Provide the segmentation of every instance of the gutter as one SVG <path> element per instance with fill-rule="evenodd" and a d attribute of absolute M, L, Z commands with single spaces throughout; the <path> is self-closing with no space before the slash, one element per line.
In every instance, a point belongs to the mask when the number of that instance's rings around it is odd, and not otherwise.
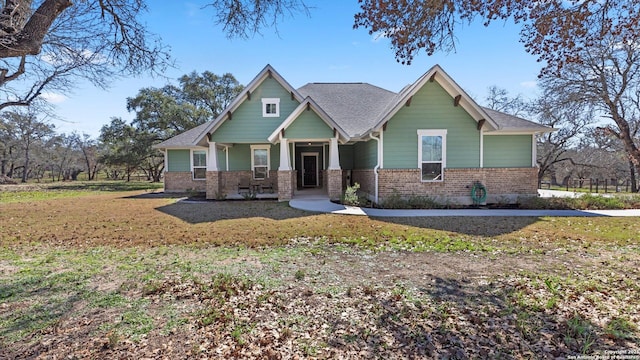
<path fill-rule="evenodd" d="M 370 140 L 371 139 L 376 140 L 377 144 L 377 163 L 375 167 L 374 168 L 374 172 L 375 180 L 374 201 L 377 205 L 378 202 L 379 186 L 379 177 L 378 170 L 380 169 L 381 163 L 381 143 L 380 138 L 376 138 L 372 133 L 369 133 Z"/>

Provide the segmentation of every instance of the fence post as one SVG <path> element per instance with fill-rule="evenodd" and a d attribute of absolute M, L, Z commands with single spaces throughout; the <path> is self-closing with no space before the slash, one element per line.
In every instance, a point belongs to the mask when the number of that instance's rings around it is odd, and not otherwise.
<path fill-rule="evenodd" d="M 607 186 L 608 188 L 608 179 L 605 179 L 604 189 L 604 193 L 605 193 L 609 192 L 606 190 L 608 190 Z"/>
<path fill-rule="evenodd" d="M 593 191 L 593 179 L 591 178 L 589 179 L 590 185 L 589 192 L 592 193 Z"/>

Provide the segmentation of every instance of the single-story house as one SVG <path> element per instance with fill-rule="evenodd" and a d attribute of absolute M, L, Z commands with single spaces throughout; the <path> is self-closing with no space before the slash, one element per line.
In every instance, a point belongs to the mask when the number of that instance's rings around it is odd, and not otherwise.
<path fill-rule="evenodd" d="M 359 183 L 361 192 L 377 203 L 392 194 L 404 196 L 421 195 L 440 201 L 461 204 L 472 204 L 471 189 L 481 183 L 489 202 L 515 201 L 519 197 L 537 195 L 536 135 L 553 129 L 527 120 L 480 106 L 437 64 L 418 79 L 397 93 L 366 83 L 309 83 L 295 90 L 272 66 L 267 65 L 246 87 L 217 118 L 171 138 L 155 146 L 164 152 L 165 160 L 164 182 L 166 192 L 203 191 L 208 199 L 236 198 L 247 193 L 273 197 L 283 201 L 289 200 L 305 189 L 314 188 L 325 193 L 332 199 L 340 198 L 347 185 Z"/>

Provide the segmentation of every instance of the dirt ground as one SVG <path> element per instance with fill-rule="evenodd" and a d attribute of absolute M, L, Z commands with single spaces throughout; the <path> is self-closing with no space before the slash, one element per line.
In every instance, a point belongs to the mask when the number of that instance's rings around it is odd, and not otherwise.
<path fill-rule="evenodd" d="M 601 223 L 567 219 L 560 223 L 539 219 L 496 219 L 492 225 L 485 219 L 446 219 L 382 220 L 301 213 L 272 202 L 181 204 L 161 196 L 112 194 L 78 198 L 0 205 L 0 359 L 217 359 L 240 358 L 271 359 L 481 359 L 566 359 L 572 356 L 617 354 L 634 356 L 640 349 L 640 254 L 635 223 L 626 223 L 615 244 L 603 240 Z M 423 247 L 419 242 L 433 241 L 437 247 Z M 458 247 L 438 247 L 443 241 Z"/>

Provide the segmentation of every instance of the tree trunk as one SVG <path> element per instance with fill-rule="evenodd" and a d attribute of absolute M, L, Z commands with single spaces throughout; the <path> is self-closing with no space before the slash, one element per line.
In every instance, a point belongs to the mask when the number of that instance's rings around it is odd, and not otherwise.
<path fill-rule="evenodd" d="M 42 46 L 43 40 L 55 19 L 67 8 L 73 4 L 68 0 L 45 0 L 22 26 L 21 21 L 17 21 L 17 28 L 11 26 L 17 16 L 24 16 L 23 11 L 31 11 L 31 1 L 27 0 L 18 1 L 7 1 L 6 6 L 2 12 L 12 11 L 12 9 L 18 9 L 22 11 L 14 11 L 17 15 L 3 17 L 1 21 L 4 29 L 0 35 L 0 42 L 3 44 L 0 47 L 0 58 L 17 57 L 27 55 L 35 55 L 39 54 Z"/>
<path fill-rule="evenodd" d="M 636 168 L 631 160 L 630 162 L 629 160 L 630 176 L 631 188 L 631 192 L 634 193 L 638 192 L 638 189 L 636 177 Z"/>

